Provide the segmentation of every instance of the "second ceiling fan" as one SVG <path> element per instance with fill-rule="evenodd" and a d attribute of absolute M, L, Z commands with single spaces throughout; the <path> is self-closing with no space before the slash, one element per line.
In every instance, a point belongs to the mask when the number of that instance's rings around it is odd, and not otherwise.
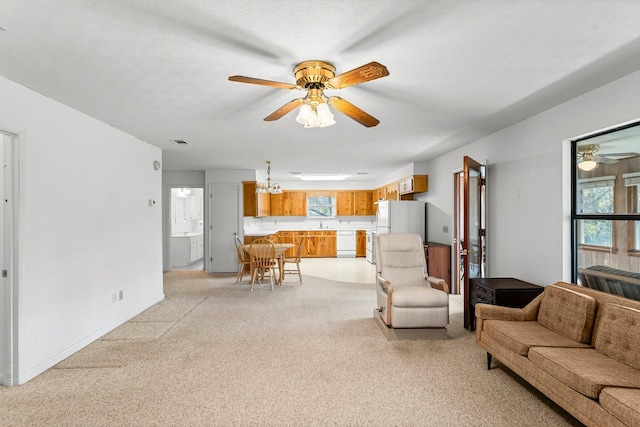
<path fill-rule="evenodd" d="M 329 105 L 366 127 L 372 127 L 378 124 L 379 120 L 347 101 L 337 96 L 325 97 L 324 89 L 341 89 L 390 75 L 387 68 L 377 62 L 372 62 L 336 76 L 334 66 L 328 62 L 313 60 L 299 63 L 294 68 L 295 84 L 285 83 L 236 75 L 228 77 L 230 81 L 254 84 L 293 90 L 307 90 L 307 96 L 292 100 L 268 116 L 263 120 L 268 121 L 277 120 L 298 107 L 302 107 L 296 120 L 307 127 L 324 127 L 334 124 L 333 116 L 329 110 Z"/>

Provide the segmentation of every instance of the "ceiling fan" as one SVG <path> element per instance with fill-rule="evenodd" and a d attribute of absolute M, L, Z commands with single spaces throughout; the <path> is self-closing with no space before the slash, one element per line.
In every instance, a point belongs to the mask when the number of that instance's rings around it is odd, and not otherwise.
<path fill-rule="evenodd" d="M 633 152 L 619 153 L 596 154 L 601 147 L 597 144 L 587 144 L 577 147 L 578 157 L 578 168 L 587 171 L 592 170 L 596 167 L 598 163 L 603 163 L 611 164 L 623 159 L 640 156 L 640 153 Z"/>
<path fill-rule="evenodd" d="M 333 116 L 329 110 L 329 105 L 366 127 L 372 127 L 378 124 L 379 120 L 347 101 L 337 96 L 325 97 L 324 89 L 340 89 L 381 78 L 389 75 L 387 68 L 377 62 L 372 62 L 336 76 L 334 66 L 327 62 L 317 60 L 303 61 L 296 65 L 293 70 L 296 83 L 292 84 L 235 75 L 228 77 L 230 81 L 240 82 L 293 90 L 307 90 L 305 97 L 292 100 L 265 118 L 264 121 L 274 121 L 279 119 L 296 108 L 301 107 L 300 112 L 296 120 L 307 127 L 324 127 L 334 124 Z"/>

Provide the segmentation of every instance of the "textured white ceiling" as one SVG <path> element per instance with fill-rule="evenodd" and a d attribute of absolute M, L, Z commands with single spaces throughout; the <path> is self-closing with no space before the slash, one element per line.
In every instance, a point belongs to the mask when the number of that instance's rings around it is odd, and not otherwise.
<path fill-rule="evenodd" d="M 0 74 L 21 84 L 134 135 L 163 149 L 164 170 L 263 169 L 265 159 L 273 162 L 272 178 L 283 181 L 291 180 L 288 172 L 353 174 L 368 171 L 367 181 L 413 162 L 424 160 L 479 138 L 640 68 L 640 1 L 634 0 L 456 0 L 366 0 L 301 2 L 281 0 L 254 1 L 153 0 L 0 0 L 0 24 L 9 30 L 0 32 Z M 319 129 L 305 129 L 295 122 L 295 111 L 272 123 L 261 119 L 302 93 L 227 81 L 228 76 L 236 74 L 293 83 L 293 65 L 312 58 L 333 62 L 339 74 L 374 60 L 386 65 L 390 73 L 389 77 L 326 94 L 343 97 L 380 120 L 378 127 L 366 128 L 336 111 L 336 126 Z M 185 139 L 189 146 L 176 146 L 171 139 Z"/>

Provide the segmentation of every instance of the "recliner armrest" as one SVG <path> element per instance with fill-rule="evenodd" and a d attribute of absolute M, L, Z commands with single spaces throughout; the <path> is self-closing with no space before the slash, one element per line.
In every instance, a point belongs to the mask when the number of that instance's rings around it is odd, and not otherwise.
<path fill-rule="evenodd" d="M 448 294 L 449 294 L 449 286 L 445 280 L 443 279 L 432 276 L 428 276 L 424 278 L 426 279 L 426 280 L 432 288 L 441 290 Z"/>
<path fill-rule="evenodd" d="M 376 276 L 376 279 L 379 286 L 381 287 L 383 291 L 387 292 L 389 287 L 390 287 L 391 283 L 382 277 L 380 276 Z"/>

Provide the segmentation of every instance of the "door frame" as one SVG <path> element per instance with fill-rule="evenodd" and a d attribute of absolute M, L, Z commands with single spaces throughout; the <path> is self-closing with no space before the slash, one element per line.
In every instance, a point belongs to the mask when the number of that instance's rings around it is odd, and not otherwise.
<path fill-rule="evenodd" d="M 0 385 L 7 386 L 14 386 L 19 384 L 19 321 L 18 313 L 19 305 L 18 301 L 19 283 L 19 265 L 18 261 L 19 247 L 18 228 L 19 220 L 19 155 L 20 141 L 24 140 L 24 130 L 20 130 L 0 122 L 0 137 L 2 137 L 2 161 L 3 165 L 2 180 L 4 200 L 0 200 L 2 204 L 2 226 L 0 240 L 2 247 L 2 270 L 6 270 L 6 277 L 2 277 L 2 295 L 0 299 L 2 322 L 0 322 L 0 366 Z"/>
<path fill-rule="evenodd" d="M 467 156 L 463 158 L 463 168 L 453 171 L 454 187 L 454 223 L 453 256 L 455 265 L 451 281 L 460 287 L 459 291 L 463 294 L 464 308 L 464 327 L 468 328 L 471 322 L 469 310 L 470 297 L 469 292 L 469 263 L 468 258 L 462 251 L 469 246 L 461 247 L 467 245 L 470 240 L 468 233 L 467 220 L 469 207 L 467 197 L 468 193 L 469 175 L 468 170 L 472 164 L 479 172 L 480 179 L 478 192 L 479 202 L 479 253 L 479 277 L 488 277 L 488 258 L 487 254 L 488 246 L 487 223 L 487 161 L 478 162 Z M 464 182 L 460 186 L 460 180 Z"/>
<path fill-rule="evenodd" d="M 203 238 L 205 242 L 208 236 L 207 225 L 207 205 L 206 200 L 207 196 L 205 190 L 205 185 L 200 185 L 186 184 L 182 185 L 173 183 L 165 184 L 163 199 L 167 203 L 163 203 L 163 215 L 165 219 L 163 222 L 164 232 L 164 241 L 163 268 L 164 272 L 172 271 L 171 254 L 171 197 L 172 189 L 176 188 L 203 189 L 203 199 L 202 203 L 203 207 Z M 206 259 L 207 249 L 205 244 L 203 258 L 203 266 L 206 266 Z"/>

